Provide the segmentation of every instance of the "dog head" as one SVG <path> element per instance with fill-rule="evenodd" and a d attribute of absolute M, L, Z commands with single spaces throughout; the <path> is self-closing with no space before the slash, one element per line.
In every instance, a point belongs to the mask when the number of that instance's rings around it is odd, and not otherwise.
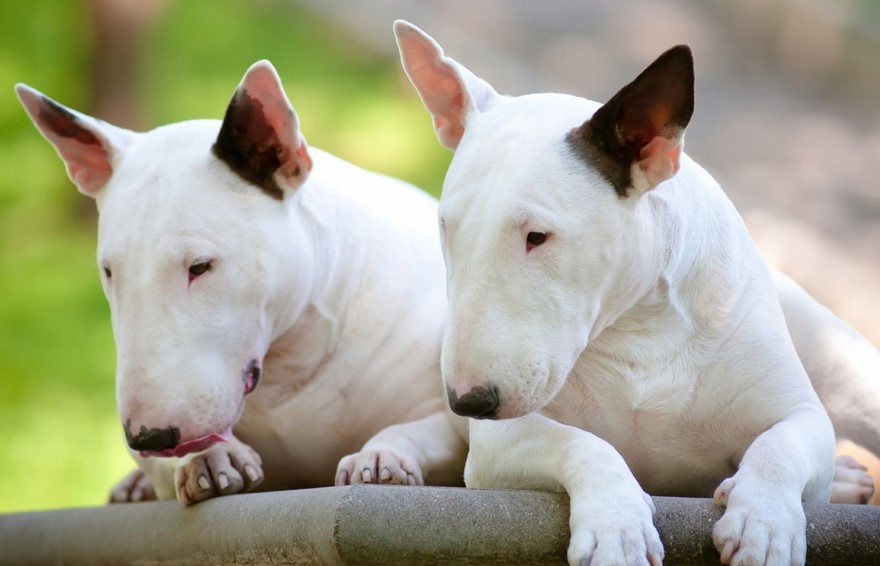
<path fill-rule="evenodd" d="M 224 120 L 182 122 L 141 134 L 118 128 L 65 107 L 23 84 L 15 86 L 18 96 L 39 131 L 54 145 L 79 191 L 96 200 L 99 212 L 97 264 L 110 307 L 117 350 L 117 401 L 129 447 L 145 455 L 180 456 L 228 438 L 243 408 L 245 396 L 257 386 L 264 356 L 275 332 L 276 313 L 291 313 L 301 306 L 276 302 L 281 286 L 290 284 L 284 270 L 302 269 L 301 281 L 308 281 L 308 265 L 295 259 L 311 257 L 290 219 L 289 208 L 311 168 L 311 161 L 294 112 L 270 63 L 261 61 L 248 70 L 229 105 Z"/>
<path fill-rule="evenodd" d="M 557 394 L 586 345 L 655 284 L 662 255 L 647 209 L 657 205 L 645 196 L 677 172 L 682 153 L 684 131 L 693 111 L 693 64 L 689 48 L 677 46 L 663 55 L 604 105 L 571 96 L 550 93 L 507 98 L 445 54 L 436 42 L 413 25 L 398 20 L 394 27 L 404 69 L 431 114 L 439 142 L 455 152 L 444 183 L 440 204 L 440 223 L 450 305 L 442 353 L 442 368 L 450 403 L 455 413 L 478 418 L 514 418 L 542 408 Z"/>

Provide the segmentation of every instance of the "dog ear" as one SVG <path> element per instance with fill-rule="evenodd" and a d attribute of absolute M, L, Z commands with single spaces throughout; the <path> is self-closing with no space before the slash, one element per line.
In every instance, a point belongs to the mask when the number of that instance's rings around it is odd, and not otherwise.
<path fill-rule="evenodd" d="M 15 89 L 18 97 L 32 121 L 40 132 L 54 147 L 65 164 L 69 177 L 83 194 L 94 198 L 111 178 L 116 157 L 128 144 L 135 133 L 105 123 L 70 109 L 24 84 L 16 84 Z"/>
<path fill-rule="evenodd" d="M 577 147 L 588 149 L 599 169 L 612 183 L 619 194 L 626 195 L 630 187 L 642 194 L 671 177 L 679 170 L 685 130 L 692 116 L 694 107 L 694 70 L 692 54 L 688 46 L 680 45 L 665 52 L 633 81 L 624 87 L 594 114 L 591 119 L 573 133 Z"/>
<path fill-rule="evenodd" d="M 282 200 L 286 192 L 295 189 L 303 183 L 311 170 L 312 162 L 305 140 L 299 130 L 298 118 L 285 93 L 275 69 L 269 62 L 264 60 L 256 63 L 249 68 L 234 94 L 228 107 L 217 139 L 212 149 L 213 153 L 242 178 L 258 186 L 272 197 Z"/>
<path fill-rule="evenodd" d="M 417 27 L 403 20 L 396 20 L 394 24 L 394 31 L 404 70 L 419 94 L 425 106 L 433 117 L 435 131 L 441 144 L 454 151 L 463 136 L 468 115 L 474 111 L 485 112 L 499 100 L 500 96 L 490 85 L 450 58 L 445 56 L 441 47 L 429 36 Z"/>

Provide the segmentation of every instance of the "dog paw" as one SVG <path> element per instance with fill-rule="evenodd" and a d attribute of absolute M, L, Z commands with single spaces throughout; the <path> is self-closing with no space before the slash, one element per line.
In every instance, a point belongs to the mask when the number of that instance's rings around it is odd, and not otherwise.
<path fill-rule="evenodd" d="M 600 502 L 588 502 L 572 499 L 570 524 L 571 538 L 568 550 L 568 560 L 571 566 L 606 565 L 637 566 L 661 566 L 664 555 L 664 550 L 657 531 L 653 523 L 654 505 L 650 497 L 642 492 L 628 496 L 606 498 Z"/>
<path fill-rule="evenodd" d="M 874 492 L 874 479 L 867 473 L 867 468 L 849 455 L 839 455 L 836 459 L 832 488 L 831 501 L 835 503 L 866 504 L 871 500 Z"/>
<path fill-rule="evenodd" d="M 116 484 L 111 490 L 108 503 L 121 503 L 138 502 L 156 500 L 157 497 L 152 484 L 146 475 L 139 469 L 135 469 L 124 477 L 121 481 Z"/>
<path fill-rule="evenodd" d="M 210 498 L 249 491 L 261 483 L 264 477 L 261 465 L 261 458 L 251 447 L 233 438 L 230 442 L 218 443 L 201 452 L 185 457 L 174 473 L 174 481 L 178 500 L 185 505 L 196 503 Z"/>
<path fill-rule="evenodd" d="M 721 563 L 735 566 L 756 565 L 803 565 L 806 557 L 806 520 L 800 497 L 796 495 L 789 497 L 767 490 L 752 489 L 744 485 L 737 485 L 733 478 L 727 478 L 715 492 L 715 501 L 728 507 L 721 518 L 714 526 L 712 536 L 714 544 L 721 556 Z"/>
<path fill-rule="evenodd" d="M 388 450 L 365 450 L 360 452 L 346 456 L 339 461 L 335 482 L 336 486 L 354 484 L 372 484 L 425 485 L 420 467 L 411 459 Z"/>

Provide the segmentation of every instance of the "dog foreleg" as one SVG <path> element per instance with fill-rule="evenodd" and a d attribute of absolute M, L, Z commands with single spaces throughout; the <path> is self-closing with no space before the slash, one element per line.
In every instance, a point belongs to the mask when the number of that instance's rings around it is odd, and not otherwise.
<path fill-rule="evenodd" d="M 179 458 L 171 457 L 142 457 L 135 451 L 129 450 L 140 468 L 130 473 L 111 490 L 109 501 L 113 503 L 132 502 L 153 499 L 178 499 L 184 506 L 217 496 L 249 491 L 261 483 L 263 478 L 260 456 L 250 447 L 233 436 L 228 442 L 220 442 L 202 451 Z"/>
<path fill-rule="evenodd" d="M 722 482 L 715 492 L 715 501 L 728 507 L 713 529 L 713 541 L 721 556 L 722 563 L 804 565 L 806 553 L 806 522 L 802 501 L 829 501 L 834 463 L 834 440 L 832 427 L 819 407 L 808 407 L 793 413 L 758 436 L 745 452 L 734 475 Z"/>
<path fill-rule="evenodd" d="M 571 537 L 568 553 L 569 564 L 660 564 L 665 554 L 653 521 L 654 505 L 651 499 L 641 488 L 621 456 L 610 444 L 583 430 L 562 424 L 537 414 L 531 414 L 517 419 L 498 421 L 471 420 L 470 425 L 470 448 L 465 473 L 466 486 L 472 488 L 565 490 L 569 494 L 571 506 L 570 523 Z"/>
<path fill-rule="evenodd" d="M 363 483 L 379 483 L 413 485 L 423 485 L 429 477 L 431 485 L 461 485 L 463 469 L 467 451 L 467 445 L 463 435 L 456 430 L 452 419 L 465 420 L 447 411 L 439 411 L 419 420 L 390 426 L 382 430 L 370 439 L 359 452 L 344 457 L 338 464 L 335 484 L 340 485 Z"/>

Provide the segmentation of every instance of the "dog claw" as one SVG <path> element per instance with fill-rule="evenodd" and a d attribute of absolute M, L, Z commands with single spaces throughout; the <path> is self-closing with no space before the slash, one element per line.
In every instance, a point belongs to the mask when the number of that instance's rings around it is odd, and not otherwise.
<path fill-rule="evenodd" d="M 175 490 L 179 501 L 185 505 L 196 503 L 215 497 L 250 491 L 260 484 L 263 479 L 259 455 L 251 448 L 233 437 L 230 442 L 216 444 L 204 451 L 185 458 L 174 471 Z"/>
<path fill-rule="evenodd" d="M 733 553 L 735 550 L 735 545 L 734 541 L 727 541 L 725 544 L 721 553 L 721 563 L 725 564 L 729 563 Z"/>
<path fill-rule="evenodd" d="M 869 469 L 863 464 L 850 455 L 843 454 L 836 457 L 836 465 L 851 469 L 858 470 L 865 472 Z"/>
<path fill-rule="evenodd" d="M 716 503 L 720 505 L 727 505 L 729 496 L 735 485 L 735 480 L 731 477 L 723 481 L 716 489 L 713 498 Z"/>
<path fill-rule="evenodd" d="M 367 484 L 378 484 L 423 485 L 420 467 L 411 458 L 391 450 L 364 450 L 360 452 L 349 455 L 341 459 L 337 467 L 336 481 L 338 485 L 362 483 Z"/>
<path fill-rule="evenodd" d="M 259 480 L 260 476 L 257 470 L 251 465 L 249 464 L 244 466 L 244 471 L 245 473 L 251 481 L 255 482 Z"/>
<path fill-rule="evenodd" d="M 848 455 L 841 455 L 836 458 L 836 465 L 833 479 L 831 501 L 835 503 L 868 504 L 874 492 L 874 479 L 866 472 L 867 468 Z"/>
<path fill-rule="evenodd" d="M 135 470 L 131 472 L 112 489 L 109 499 L 109 503 L 138 502 L 157 499 L 153 485 L 144 473 L 140 470 Z"/>

